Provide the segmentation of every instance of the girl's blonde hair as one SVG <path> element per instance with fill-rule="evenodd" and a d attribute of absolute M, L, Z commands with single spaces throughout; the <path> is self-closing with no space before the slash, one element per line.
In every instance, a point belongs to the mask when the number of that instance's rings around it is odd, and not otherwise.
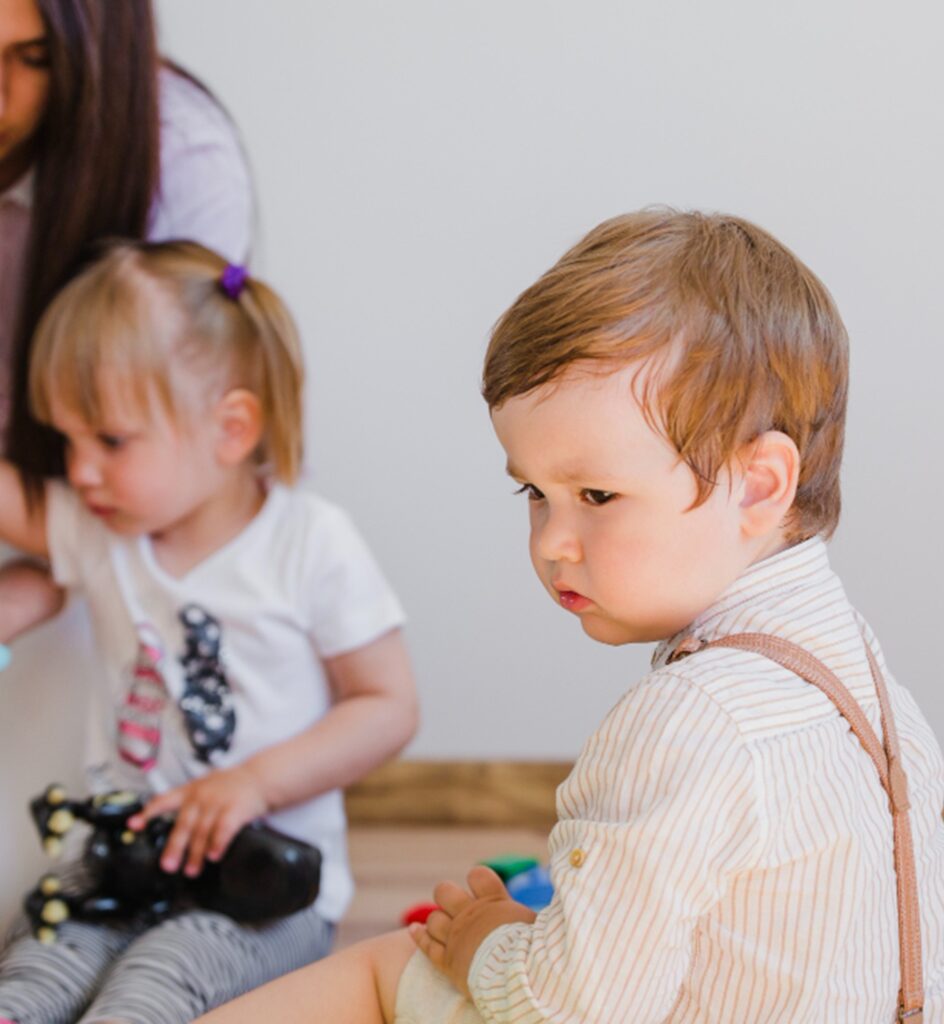
<path fill-rule="evenodd" d="M 651 424 L 662 430 L 697 477 L 697 506 L 708 498 L 721 470 L 741 447 L 768 429 L 781 430 L 794 440 L 802 457 L 797 493 L 787 526 L 790 541 L 834 532 L 840 513 L 840 476 L 848 382 L 847 334 L 831 297 L 821 282 L 795 255 L 765 231 L 738 217 L 658 208 L 617 217 L 596 227 L 518 298 L 495 326 L 485 361 L 482 393 L 491 408 L 559 379 L 576 363 L 606 371 L 614 365 L 652 358 L 660 371 L 646 376 L 641 398 Z"/>
<path fill-rule="evenodd" d="M 61 291 L 40 320 L 34 341 L 29 380 L 30 401 L 37 419 L 49 423 L 52 392 L 90 423 L 103 423 L 100 369 L 115 371 L 135 401 L 146 407 L 155 395 L 175 422 L 189 422 L 204 409 L 207 394 L 245 387 L 260 400 L 264 432 L 253 458 L 286 484 L 296 481 L 302 457 L 302 404 L 303 362 L 297 330 L 285 305 L 267 285 L 249 277 L 234 298 L 220 284 L 227 261 L 204 246 L 192 242 L 176 241 L 159 243 L 117 242 Z"/>

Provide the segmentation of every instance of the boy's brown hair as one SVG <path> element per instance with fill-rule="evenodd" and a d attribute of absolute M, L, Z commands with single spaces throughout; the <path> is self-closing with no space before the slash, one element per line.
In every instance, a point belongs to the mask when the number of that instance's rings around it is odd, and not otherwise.
<path fill-rule="evenodd" d="M 134 400 L 144 407 L 155 395 L 168 413 L 183 426 L 205 413 L 207 400 L 231 388 L 246 388 L 258 397 L 263 417 L 263 435 L 254 460 L 286 484 L 296 481 L 302 458 L 302 352 L 295 325 L 282 300 L 262 282 L 250 277 L 234 298 L 225 292 L 220 281 L 227 261 L 207 248 L 191 241 L 116 243 L 61 291 L 41 319 L 34 339 L 29 382 L 31 403 L 38 421 L 49 422 L 51 392 L 56 392 L 89 423 L 102 423 L 99 369 L 105 365 L 119 372 Z"/>
<path fill-rule="evenodd" d="M 602 369 L 652 357 L 657 371 L 643 376 L 642 405 L 652 425 L 664 433 L 697 478 L 696 506 L 706 500 L 719 474 L 742 446 L 768 429 L 783 431 L 798 445 L 801 461 L 797 494 L 786 528 L 791 541 L 834 532 L 840 513 L 839 472 L 843 445 L 848 373 L 847 335 L 832 298 L 821 282 L 793 253 L 761 229 L 737 217 L 658 209 L 619 216 L 596 227 L 518 298 L 495 326 L 485 361 L 482 392 L 491 409 L 557 379 L 577 363 Z"/>

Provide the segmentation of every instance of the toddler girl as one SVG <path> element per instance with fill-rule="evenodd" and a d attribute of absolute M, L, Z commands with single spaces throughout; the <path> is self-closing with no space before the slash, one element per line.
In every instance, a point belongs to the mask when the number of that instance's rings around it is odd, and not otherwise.
<path fill-rule="evenodd" d="M 38 325 L 29 391 L 36 414 L 65 438 L 68 482 L 51 482 L 37 501 L 26 493 L 13 465 L 0 462 L 0 537 L 49 561 L 57 583 L 86 592 L 106 670 L 90 707 L 89 770 L 94 789 L 129 788 L 157 793 L 130 825 L 137 830 L 157 815 L 176 815 L 161 863 L 164 871 L 198 875 L 205 860 L 218 860 L 239 828 L 257 818 L 320 849 L 323 857 L 321 891 L 313 907 L 265 926 L 242 926 L 218 914 L 192 910 L 152 927 L 131 921 L 115 927 L 67 921 L 53 947 L 20 933 L 0 960 L 0 1016 L 22 1024 L 121 1021 L 133 1024 L 181 1023 L 251 987 L 325 954 L 351 893 L 341 789 L 396 752 L 412 737 L 416 723 L 414 684 L 401 634 L 402 608 L 344 512 L 297 484 L 302 444 L 302 355 L 290 315 L 273 291 L 196 243 L 118 244 L 65 288 Z M 140 665 L 151 669 L 150 700 L 139 700 Z"/>

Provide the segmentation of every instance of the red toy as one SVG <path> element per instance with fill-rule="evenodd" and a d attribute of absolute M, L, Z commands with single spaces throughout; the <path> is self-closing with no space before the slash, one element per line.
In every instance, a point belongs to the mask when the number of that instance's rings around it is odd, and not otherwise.
<path fill-rule="evenodd" d="M 433 911 L 440 909 L 437 904 L 429 902 L 424 902 L 412 906 L 405 911 L 401 917 L 401 925 L 405 927 L 413 923 L 425 924 L 428 918 Z"/>

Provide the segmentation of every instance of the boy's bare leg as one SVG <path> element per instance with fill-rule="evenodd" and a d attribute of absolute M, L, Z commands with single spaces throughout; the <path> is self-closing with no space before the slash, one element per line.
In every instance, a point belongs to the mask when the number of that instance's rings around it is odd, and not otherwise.
<path fill-rule="evenodd" d="M 65 599 L 65 591 L 52 580 L 48 569 L 30 560 L 16 560 L 0 567 L 0 643 L 8 643 L 16 637 L 52 617 L 61 610 Z"/>
<path fill-rule="evenodd" d="M 365 941 L 278 979 L 200 1018 L 195 1024 L 259 1024 L 260 1020 L 283 1024 L 393 1024 L 397 987 L 406 964 L 416 951 L 416 945 L 406 931 L 399 931 Z"/>

